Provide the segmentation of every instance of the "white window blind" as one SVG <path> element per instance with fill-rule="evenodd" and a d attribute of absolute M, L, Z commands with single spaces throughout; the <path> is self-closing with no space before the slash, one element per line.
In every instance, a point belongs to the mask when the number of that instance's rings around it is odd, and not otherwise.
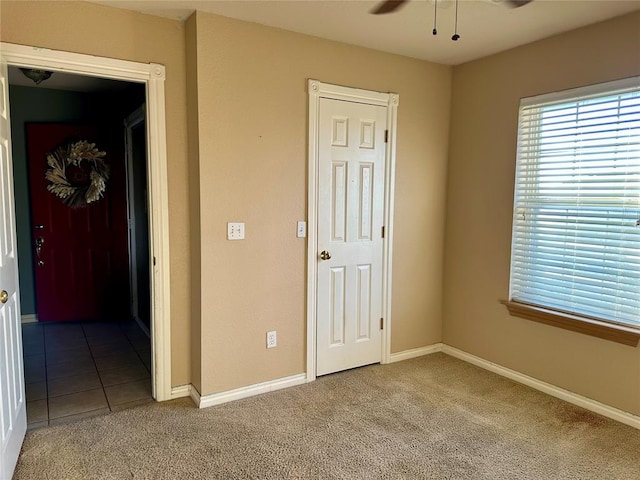
<path fill-rule="evenodd" d="M 514 301 L 640 328 L 640 76 L 631 79 L 522 100 L 520 107 L 511 268 L 510 299 Z"/>

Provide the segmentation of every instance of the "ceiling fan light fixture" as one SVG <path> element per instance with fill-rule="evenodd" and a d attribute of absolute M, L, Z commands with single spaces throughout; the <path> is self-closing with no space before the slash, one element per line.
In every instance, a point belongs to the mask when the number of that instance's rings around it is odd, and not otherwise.
<path fill-rule="evenodd" d="M 511 8 L 516 8 L 524 6 L 531 2 L 533 0 L 490 0 L 491 3 L 496 4 L 500 4 L 505 5 Z"/>
<path fill-rule="evenodd" d="M 434 36 L 437 35 L 437 0 L 434 0 L 434 21 L 432 33 Z"/>
<path fill-rule="evenodd" d="M 512 8 L 516 8 L 524 6 L 530 3 L 533 0 L 507 0 L 506 2 L 508 6 Z"/>
<path fill-rule="evenodd" d="M 458 14 L 459 0 L 427 0 L 434 5 L 434 19 L 432 33 L 433 37 L 437 35 L 437 15 L 439 7 L 455 5 L 454 33 L 451 38 L 452 41 L 458 41 L 461 37 L 458 33 L 457 27 L 458 25 Z M 370 13 L 375 15 L 391 13 L 396 11 L 411 0 L 382 0 Z M 522 7 L 532 2 L 534 0 L 482 0 L 495 5 L 502 4 L 514 8 Z"/>
<path fill-rule="evenodd" d="M 452 41 L 456 41 L 460 39 L 460 35 L 457 33 L 458 17 L 458 4 L 459 0 L 455 0 L 455 14 L 454 29 L 454 33 L 451 37 Z"/>
<path fill-rule="evenodd" d="M 38 69 L 20 68 L 21 72 L 28 78 L 33 81 L 37 86 L 43 81 L 47 80 L 52 76 L 54 72 Z"/>
<path fill-rule="evenodd" d="M 370 11 L 371 14 L 378 15 L 391 13 L 396 11 L 402 7 L 408 0 L 386 0 L 377 5 L 377 7 Z"/>

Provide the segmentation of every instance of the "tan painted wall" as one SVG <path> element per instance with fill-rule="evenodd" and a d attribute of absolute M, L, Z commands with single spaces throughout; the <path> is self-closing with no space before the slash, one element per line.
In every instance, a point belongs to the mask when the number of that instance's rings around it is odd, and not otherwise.
<path fill-rule="evenodd" d="M 198 104 L 200 165 L 202 285 L 202 394 L 209 394 L 305 371 L 305 241 L 295 237 L 296 221 L 306 218 L 307 172 L 307 101 L 306 82 L 308 78 L 367 89 L 400 93 L 398 134 L 395 224 L 392 352 L 441 341 L 441 284 L 445 189 L 450 96 L 451 68 L 198 12 L 197 16 Z M 230 221 L 246 221 L 246 241 L 226 241 L 226 223 Z M 278 330 L 278 348 L 265 349 L 265 332 Z"/>
<path fill-rule="evenodd" d="M 640 350 L 510 317 L 496 300 L 507 297 L 517 104 L 520 97 L 640 74 L 640 15 L 633 14 L 454 68 L 451 134 L 448 144 L 451 68 L 205 14 L 190 19 L 186 29 L 178 22 L 81 2 L 0 2 L 1 41 L 166 65 L 172 304 L 172 384 L 179 385 L 192 381 L 204 395 L 301 372 L 305 370 L 305 241 L 295 238 L 295 222 L 306 215 L 306 78 L 400 94 L 396 203 L 392 352 L 442 341 L 524 373 L 637 414 L 640 410 Z M 247 221 L 247 241 L 225 241 L 226 221 Z M 279 347 L 268 351 L 264 348 L 264 333 L 276 328 Z M 448 145 L 451 144 L 447 204 L 444 208 Z M 445 252 L 444 291 L 441 280 L 443 248 Z M 445 212 L 447 216 L 446 249 L 443 244 Z M 444 292 L 444 331 L 440 302 Z"/>
<path fill-rule="evenodd" d="M 186 103 L 185 72 L 185 28 L 178 22 L 124 10 L 109 8 L 82 2 L 15 2 L 2 0 L 0 14 L 0 41 L 148 63 L 153 62 L 165 64 L 167 73 L 166 84 L 167 152 L 169 171 L 169 204 L 171 296 L 172 385 L 180 385 L 190 382 L 190 365 L 189 230 Z"/>
<path fill-rule="evenodd" d="M 186 48 L 187 98 L 188 147 L 189 161 L 189 183 L 190 249 L 191 254 L 190 265 L 190 281 L 191 329 L 190 335 L 191 363 L 191 382 L 197 390 L 201 392 L 201 320 L 201 263 L 200 218 L 199 145 L 198 95 L 197 28 L 194 14 L 187 21 L 185 27 Z"/>
<path fill-rule="evenodd" d="M 505 308 L 497 302 L 508 297 L 510 250 L 518 105 L 519 98 L 640 74 L 640 13 L 636 13 L 567 33 L 454 68 L 447 211 L 445 262 L 444 342 L 499 364 L 635 414 L 640 414 L 640 348 L 633 348 L 509 316 Z"/>

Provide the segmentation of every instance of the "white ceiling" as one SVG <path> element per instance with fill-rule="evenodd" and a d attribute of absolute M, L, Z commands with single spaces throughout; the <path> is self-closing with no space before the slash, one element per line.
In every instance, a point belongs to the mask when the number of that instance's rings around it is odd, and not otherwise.
<path fill-rule="evenodd" d="M 455 12 L 455 0 L 438 0 L 437 18 L 438 36 L 432 36 L 434 16 L 434 0 L 412 0 L 394 14 L 372 15 L 368 12 L 379 2 L 367 0 L 348 1 L 340 0 L 258 0 L 90 0 L 94 3 L 134 10 L 184 21 L 195 9 L 199 10 L 315 36 L 449 65 L 459 64 L 563 32 L 611 18 L 640 9 L 640 0 L 536 0 L 519 8 L 508 8 L 503 0 L 459 0 L 458 15 L 458 32 L 461 37 L 457 42 L 452 41 Z"/>

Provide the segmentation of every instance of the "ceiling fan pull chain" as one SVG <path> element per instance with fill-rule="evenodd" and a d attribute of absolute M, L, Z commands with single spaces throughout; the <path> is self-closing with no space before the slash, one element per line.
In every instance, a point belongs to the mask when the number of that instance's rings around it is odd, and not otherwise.
<path fill-rule="evenodd" d="M 434 24 L 433 28 L 432 33 L 434 36 L 437 35 L 437 0 L 435 0 L 434 3 Z"/>
<path fill-rule="evenodd" d="M 461 36 L 457 33 L 458 13 L 458 8 L 459 0 L 455 0 L 455 16 L 454 31 L 454 35 L 450 38 L 454 41 L 457 41 L 460 37 Z"/>

